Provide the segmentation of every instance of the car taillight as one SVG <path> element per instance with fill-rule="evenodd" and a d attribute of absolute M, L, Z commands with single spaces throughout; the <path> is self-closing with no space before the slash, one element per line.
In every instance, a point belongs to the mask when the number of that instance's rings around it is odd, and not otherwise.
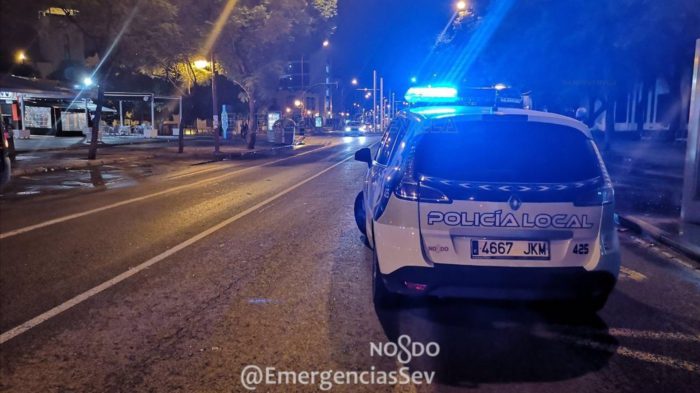
<path fill-rule="evenodd" d="M 448 203 L 452 201 L 441 191 L 423 184 L 421 185 L 411 181 L 402 180 L 396 188 L 394 193 L 398 198 L 406 200 L 437 203 Z"/>
<path fill-rule="evenodd" d="M 598 188 L 583 193 L 578 197 L 576 199 L 574 203 L 575 206 L 600 206 L 613 203 L 614 201 L 614 191 L 612 185 L 606 182 L 606 184 Z"/>
<path fill-rule="evenodd" d="M 405 162 L 399 182 L 395 189 L 394 194 L 401 199 L 415 201 L 439 203 L 450 203 L 451 201 L 443 192 L 439 190 L 421 183 L 416 177 L 415 166 L 415 151 L 411 151 Z"/>

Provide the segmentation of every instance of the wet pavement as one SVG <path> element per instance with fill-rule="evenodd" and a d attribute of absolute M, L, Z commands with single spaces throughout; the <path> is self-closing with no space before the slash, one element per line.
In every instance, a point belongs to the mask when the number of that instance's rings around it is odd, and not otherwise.
<path fill-rule="evenodd" d="M 68 191 L 100 190 L 134 186 L 146 177 L 151 176 L 154 172 L 151 164 L 130 164 L 125 167 L 112 165 L 107 165 L 83 169 L 77 169 L 62 171 L 55 171 L 39 174 L 21 176 L 14 178 L 12 182 L 1 194 L 3 199 L 10 200 L 29 195 L 40 195 L 53 194 L 57 192 Z"/>
<path fill-rule="evenodd" d="M 239 162 L 220 162 L 147 177 L 132 187 L 110 188 L 94 193 L 58 193 L 64 197 L 47 200 L 33 196 L 8 201 L 0 198 L 0 241 L 3 271 L 0 279 L 0 328 L 4 332 L 85 293 L 90 295 L 0 346 L 0 390 L 15 392 L 141 392 L 243 392 L 241 373 L 249 365 L 296 371 L 308 370 L 395 371 L 404 365 L 390 356 L 371 356 L 370 345 L 410 336 L 414 342 L 439 344 L 438 356 L 417 356 L 405 364 L 411 372 L 435 372 L 432 385 L 335 384 L 333 391 L 404 392 L 512 391 L 543 392 L 696 392 L 700 383 L 700 272 L 683 256 L 625 231 L 621 232 L 623 267 L 618 284 L 606 307 L 596 315 L 584 315 L 546 304 L 444 300 L 405 300 L 398 309 L 377 309 L 371 301 L 371 251 L 363 245 L 350 209 L 367 167 L 349 159 L 360 146 L 374 141 L 354 141 L 293 157 L 285 156 Z M 320 391 L 320 385 L 298 384 L 259 385 L 258 391 Z M 89 291 L 120 276 L 124 277 L 96 292 Z"/>

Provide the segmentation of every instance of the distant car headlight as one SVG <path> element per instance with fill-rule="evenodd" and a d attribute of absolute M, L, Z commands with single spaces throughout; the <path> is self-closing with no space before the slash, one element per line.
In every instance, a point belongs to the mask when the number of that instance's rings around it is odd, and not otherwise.
<path fill-rule="evenodd" d="M 366 130 L 366 127 L 364 126 L 362 126 L 358 129 L 363 132 L 367 131 Z"/>
<path fill-rule="evenodd" d="M 351 131 L 351 127 L 345 127 L 345 131 L 347 132 Z"/>

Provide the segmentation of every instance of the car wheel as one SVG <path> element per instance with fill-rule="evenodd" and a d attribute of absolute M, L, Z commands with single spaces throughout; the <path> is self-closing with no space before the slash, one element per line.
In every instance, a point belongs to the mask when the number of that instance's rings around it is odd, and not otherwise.
<path fill-rule="evenodd" d="M 608 298 L 608 293 L 603 295 L 597 295 L 586 299 L 582 299 L 579 303 L 580 307 L 586 312 L 595 313 L 603 309 L 607 302 Z"/>
<path fill-rule="evenodd" d="M 380 308 L 392 308 L 398 306 L 401 296 L 388 290 L 382 278 L 380 273 L 376 251 L 373 254 L 373 260 L 372 277 L 373 281 L 372 286 L 372 290 L 373 300 L 376 306 Z"/>
<path fill-rule="evenodd" d="M 354 206 L 354 215 L 357 226 L 361 233 L 366 236 L 366 218 L 364 206 L 363 195 L 362 191 L 358 193 L 355 199 Z"/>
<path fill-rule="evenodd" d="M 595 295 L 587 297 L 583 297 L 566 301 L 556 301 L 552 304 L 558 312 L 562 312 L 566 314 L 595 314 L 602 309 L 603 309 L 607 301 L 608 296 L 606 295 Z"/>

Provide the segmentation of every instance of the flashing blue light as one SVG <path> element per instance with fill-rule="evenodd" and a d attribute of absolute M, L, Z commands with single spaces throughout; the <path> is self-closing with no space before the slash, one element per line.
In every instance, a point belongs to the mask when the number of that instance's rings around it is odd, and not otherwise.
<path fill-rule="evenodd" d="M 457 109 L 453 107 L 423 107 L 412 111 L 415 113 L 428 116 L 431 115 L 446 115 L 453 114 L 457 113 Z"/>
<path fill-rule="evenodd" d="M 405 95 L 406 102 L 413 103 L 421 102 L 426 103 L 453 103 L 459 101 L 458 90 L 453 87 L 410 87 Z"/>

